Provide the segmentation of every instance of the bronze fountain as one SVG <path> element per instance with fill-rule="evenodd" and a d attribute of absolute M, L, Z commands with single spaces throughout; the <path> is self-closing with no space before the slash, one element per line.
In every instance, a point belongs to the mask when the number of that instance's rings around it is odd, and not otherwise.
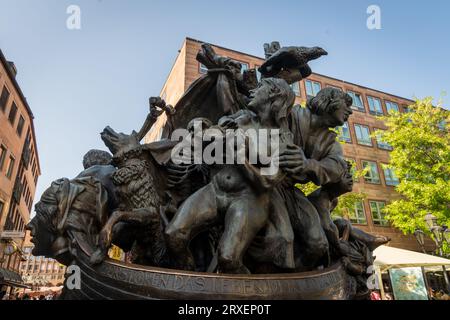
<path fill-rule="evenodd" d="M 311 73 L 308 62 L 328 53 L 320 47 L 281 47 L 277 41 L 264 45 L 266 60 L 259 70 L 261 77 L 258 82 L 255 68 L 242 72 L 240 63 L 216 54 L 211 45 L 203 44 L 196 58 L 209 70 L 189 87 L 175 106 L 168 105 L 159 97 L 150 97 L 150 112 L 140 129 L 129 134 L 118 133 L 108 126 L 102 131 L 101 137 L 109 151 L 91 150 L 83 157 L 84 171 L 72 179 L 63 178 L 53 182 L 36 205 L 36 215 L 28 225 L 34 244 L 33 254 L 50 257 L 67 266 L 77 266 L 81 272 L 81 288 L 73 289 L 65 284 L 61 299 L 366 299 L 369 292 L 367 286 L 368 268 L 373 262 L 372 250 L 390 240 L 384 237 L 370 235 L 354 227 L 345 219 L 332 220 L 331 215 L 341 195 L 352 190 L 353 182 L 349 164 L 344 160 L 341 147 L 332 128 L 343 125 L 351 114 L 352 98 L 336 88 L 325 88 L 307 102 L 306 107 L 294 105 L 295 96 L 289 84 L 307 78 Z M 167 118 L 161 139 L 148 143 L 141 142 L 157 119 L 164 114 Z M 108 258 L 108 250 L 113 244 L 129 254 L 131 262 L 121 262 Z M 296 185 L 311 182 L 319 187 L 307 196 Z M 258 136 L 256 149 L 248 132 L 256 132 Z M 209 154 L 215 162 L 198 156 Z M 229 140 L 230 135 L 239 140 Z"/>

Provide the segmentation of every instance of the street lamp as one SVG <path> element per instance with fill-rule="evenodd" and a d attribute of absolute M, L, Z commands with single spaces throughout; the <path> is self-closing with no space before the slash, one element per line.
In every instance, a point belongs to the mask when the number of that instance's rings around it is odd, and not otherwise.
<path fill-rule="evenodd" d="M 437 249 L 439 256 L 444 257 L 443 250 L 443 243 L 444 239 L 450 245 L 449 239 L 449 235 L 447 226 L 439 226 L 437 222 L 437 217 L 430 213 L 428 213 L 424 218 L 426 224 L 429 230 L 433 234 L 433 238 L 436 244 Z M 450 282 L 448 278 L 446 267 L 442 265 L 443 274 L 445 283 L 449 292 L 450 292 Z"/>
<path fill-rule="evenodd" d="M 424 248 L 425 240 L 425 234 L 422 230 L 418 229 L 416 229 L 414 233 L 414 234 L 419 245 L 424 253 L 426 254 L 425 247 Z"/>
<path fill-rule="evenodd" d="M 443 236 L 447 243 L 450 245 L 450 229 L 446 227 L 444 233 L 443 231 Z"/>
<path fill-rule="evenodd" d="M 429 230 L 431 231 L 433 227 L 437 226 L 437 217 L 430 213 L 428 213 L 424 218 L 426 224 Z"/>
<path fill-rule="evenodd" d="M 443 252 L 442 248 L 443 244 L 443 240 L 450 244 L 449 240 L 450 234 L 446 231 L 448 230 L 447 226 L 439 226 L 437 222 L 437 217 L 430 213 L 429 213 L 425 215 L 424 220 L 430 232 L 432 233 L 434 237 L 433 237 L 437 247 L 438 254 L 443 257 Z"/>
<path fill-rule="evenodd" d="M 444 228 L 440 226 L 436 225 L 430 229 L 434 237 L 435 241 L 437 245 L 440 256 L 443 256 L 442 248 L 443 240 L 443 236 Z"/>

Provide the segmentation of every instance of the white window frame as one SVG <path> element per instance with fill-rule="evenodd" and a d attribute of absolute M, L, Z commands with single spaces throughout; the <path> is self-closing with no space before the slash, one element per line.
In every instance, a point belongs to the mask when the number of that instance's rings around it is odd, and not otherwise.
<path fill-rule="evenodd" d="M 370 130 L 369 126 L 364 125 L 355 123 L 354 126 L 355 134 L 357 141 L 358 144 L 372 147 L 373 145 L 372 140 L 370 134 Z M 367 129 L 368 137 L 367 141 L 363 139 L 363 129 Z"/>
<path fill-rule="evenodd" d="M 387 168 L 383 168 L 383 171 L 385 180 L 385 184 L 388 186 L 396 186 L 399 184 L 399 180 L 395 173 L 393 169 L 386 167 Z"/>
<path fill-rule="evenodd" d="M 388 114 L 392 111 L 399 112 L 399 105 L 396 103 L 391 101 L 385 100 L 385 102 L 386 110 Z M 391 108 L 394 106 L 395 106 L 395 108 Z"/>
<path fill-rule="evenodd" d="M 305 83 L 306 93 L 308 97 L 315 97 L 319 91 L 320 91 L 322 87 L 320 82 L 315 81 L 311 80 L 305 80 Z M 311 87 L 312 95 L 308 93 L 308 83 L 310 83 Z M 319 86 L 319 90 L 316 92 L 314 85 L 318 85 Z"/>
<path fill-rule="evenodd" d="M 361 112 L 365 112 L 365 108 L 363 99 L 360 93 L 355 92 L 350 90 L 348 90 L 347 93 L 348 94 L 352 97 L 352 109 Z M 361 104 L 361 106 L 355 105 L 356 97 L 358 97 L 358 100 Z"/>
<path fill-rule="evenodd" d="M 350 128 L 350 127 L 347 121 L 346 123 L 345 121 L 344 125 L 337 127 L 338 133 L 339 131 L 339 136 L 338 136 L 340 141 L 344 141 L 346 143 L 352 143 Z M 344 129 L 346 128 L 348 133 L 348 137 L 345 137 L 344 134 Z"/>
<path fill-rule="evenodd" d="M 391 151 L 393 150 L 393 147 L 386 142 L 383 141 L 380 135 L 381 134 L 376 134 L 376 140 L 378 148 L 381 149 Z M 381 129 L 376 129 L 379 130 Z"/>
<path fill-rule="evenodd" d="M 369 107 L 369 113 L 376 115 L 384 115 L 382 106 L 381 99 L 376 97 L 371 96 L 367 96 L 368 103 Z M 378 101 L 378 105 L 380 110 L 376 110 L 376 106 L 375 101 Z M 369 103 L 373 100 L 373 104 Z M 372 105 L 374 109 L 371 108 Z"/>
<path fill-rule="evenodd" d="M 385 219 L 385 215 L 382 211 L 386 204 L 382 201 L 373 200 L 369 200 L 369 205 L 371 213 L 372 219 L 374 225 L 383 226 L 389 226 L 389 222 Z M 376 204 L 377 211 L 373 213 L 372 207 L 372 203 Z M 380 204 L 382 204 L 382 208 L 380 210 Z"/>
<path fill-rule="evenodd" d="M 365 174 L 364 179 L 366 183 L 375 184 L 381 184 L 380 175 L 378 168 L 377 162 L 368 160 L 362 160 L 362 166 L 364 170 L 368 164 L 370 166 L 370 170 Z M 374 166 L 370 165 L 373 164 L 374 164 Z M 374 169 L 375 169 L 375 171 L 371 170 Z M 376 174 L 376 178 L 375 176 Z"/>
<path fill-rule="evenodd" d="M 367 225 L 367 217 L 366 215 L 363 201 L 358 201 L 355 205 L 353 209 L 353 214 L 350 218 L 350 220 L 351 222 L 356 224 Z M 362 207 L 358 208 L 358 206 L 359 205 Z"/>

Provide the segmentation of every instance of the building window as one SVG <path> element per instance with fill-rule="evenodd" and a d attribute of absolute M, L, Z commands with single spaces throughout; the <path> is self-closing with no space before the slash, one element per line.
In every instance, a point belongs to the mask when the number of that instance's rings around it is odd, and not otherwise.
<path fill-rule="evenodd" d="M 376 134 L 376 139 L 378 147 L 378 148 L 391 151 L 392 149 L 393 151 L 393 147 L 386 142 L 382 140 L 382 139 L 380 134 Z"/>
<path fill-rule="evenodd" d="M 241 64 L 241 71 L 242 75 L 247 69 L 248 71 L 249 67 L 248 63 L 242 62 L 237 61 Z"/>
<path fill-rule="evenodd" d="M 22 115 L 21 114 L 19 120 L 16 131 L 19 136 L 20 137 L 21 137 L 23 130 L 25 120 L 24 119 Z"/>
<path fill-rule="evenodd" d="M 300 96 L 300 91 L 299 82 L 295 82 L 290 85 L 290 86 L 295 94 L 296 96 Z"/>
<path fill-rule="evenodd" d="M 389 114 L 391 112 L 399 112 L 399 108 L 397 103 L 392 102 L 388 101 L 385 101 L 386 109 L 387 113 Z"/>
<path fill-rule="evenodd" d="M 15 160 L 13 156 L 10 156 L 10 159 L 8 167 L 6 174 L 7 177 L 10 178 L 12 177 L 13 169 L 14 171 Z"/>
<path fill-rule="evenodd" d="M 388 226 L 389 224 L 387 220 L 385 218 L 385 214 L 382 212 L 385 205 L 385 203 L 380 201 L 369 201 L 372 218 L 374 224 L 377 225 L 384 226 Z"/>
<path fill-rule="evenodd" d="M 335 89 L 340 90 L 342 91 L 343 90 L 339 87 L 331 85 L 327 85 L 327 87 Z"/>
<path fill-rule="evenodd" d="M 343 141 L 347 143 L 351 143 L 351 137 L 348 123 L 346 122 L 345 121 L 344 125 L 335 128 L 338 130 L 339 134 L 338 136 L 340 141 Z"/>
<path fill-rule="evenodd" d="M 363 170 L 364 169 L 368 171 L 365 174 L 364 178 L 367 183 L 378 184 L 380 183 L 380 179 L 376 162 L 368 161 L 362 161 Z"/>
<path fill-rule="evenodd" d="M 208 68 L 204 65 L 201 63 L 199 65 L 199 72 L 203 74 L 206 74 L 208 72 Z"/>
<path fill-rule="evenodd" d="M 445 119 L 443 120 L 441 120 L 438 125 L 438 129 L 441 131 L 446 131 L 446 129 L 447 123 Z"/>
<path fill-rule="evenodd" d="M 261 76 L 262 76 L 260 71 L 259 70 L 260 66 L 255 65 L 255 68 L 257 80 L 259 83 L 261 80 Z"/>
<path fill-rule="evenodd" d="M 378 115 L 383 115 L 383 112 L 381 104 L 380 99 L 373 97 L 369 96 L 367 97 L 369 105 L 369 110 L 371 114 Z"/>
<path fill-rule="evenodd" d="M 0 148 L 0 171 L 4 169 L 3 168 L 6 158 L 7 150 L 5 146 L 3 145 L 1 145 Z"/>
<path fill-rule="evenodd" d="M 313 81 L 309 80 L 306 80 L 305 83 L 307 96 L 310 97 L 315 97 L 317 94 L 321 89 L 321 84 L 318 82 Z"/>
<path fill-rule="evenodd" d="M 347 94 L 351 96 L 353 101 L 352 104 L 352 109 L 362 112 L 365 112 L 365 108 L 360 94 L 352 91 L 348 91 Z"/>
<path fill-rule="evenodd" d="M 390 168 L 383 168 L 385 180 L 386 185 L 391 186 L 396 186 L 399 184 L 399 180 L 397 176 L 395 174 L 394 170 Z"/>
<path fill-rule="evenodd" d="M 372 140 L 371 140 L 369 127 L 363 125 L 355 124 L 354 127 L 357 140 L 358 144 L 369 146 L 372 146 Z"/>
<path fill-rule="evenodd" d="M 355 206 L 353 210 L 350 215 L 350 220 L 352 223 L 359 224 L 367 224 L 366 215 L 364 210 L 364 206 L 362 201 L 358 201 L 360 202 L 355 203 Z"/>
<path fill-rule="evenodd" d="M 17 107 L 15 103 L 13 101 L 13 104 L 12 104 L 8 119 L 11 124 L 14 124 L 17 113 Z"/>
<path fill-rule="evenodd" d="M 0 109 L 4 112 L 5 112 L 8 100 L 9 100 L 10 93 L 7 89 L 5 85 L 2 90 L 2 92 L 0 98 Z"/>

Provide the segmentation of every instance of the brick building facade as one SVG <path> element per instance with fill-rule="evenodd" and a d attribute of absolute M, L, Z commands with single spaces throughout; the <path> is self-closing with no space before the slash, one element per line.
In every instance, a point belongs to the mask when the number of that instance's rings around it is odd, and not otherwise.
<path fill-rule="evenodd" d="M 24 258 L 20 265 L 20 273 L 26 284 L 32 287 L 48 286 L 49 287 L 63 285 L 66 267 L 53 259 L 40 256 L 33 256 L 31 253 L 34 246 L 30 241 L 30 235 L 27 231 L 23 246 Z"/>
<path fill-rule="evenodd" d="M 377 129 L 384 130 L 387 126 L 376 116 L 385 115 L 392 110 L 406 113 L 408 105 L 414 102 L 408 99 L 320 74 L 314 73 L 309 77 L 291 86 L 296 94 L 296 103 L 304 104 L 309 97 L 316 95 L 320 89 L 331 86 L 338 88 L 350 94 L 354 100 L 353 114 L 342 129 L 341 138 L 344 142 L 344 154 L 347 159 L 355 162 L 357 169 L 361 170 L 365 167 L 369 167 L 367 175 L 358 179 L 354 185 L 354 192 L 363 192 L 366 196 L 365 200 L 350 209 L 350 218 L 354 225 L 368 232 L 389 236 L 392 240 L 389 245 L 416 251 L 421 251 L 413 235 L 405 236 L 398 230 L 390 226 L 385 219 L 381 210 L 385 204 L 399 197 L 395 190 L 398 180 L 390 170 L 383 168 L 383 164 L 389 163 L 390 146 L 371 135 Z M 195 59 L 202 42 L 191 38 L 186 38 L 164 85 L 159 95 L 168 103 L 174 105 L 190 85 L 207 70 Z M 257 68 L 264 62 L 262 58 L 214 45 L 214 50 L 220 55 L 225 56 L 242 63 L 243 68 Z M 166 117 L 162 115 L 143 140 L 147 142 L 157 140 L 161 136 Z"/>
<path fill-rule="evenodd" d="M 38 178 L 40 174 L 40 168 L 32 112 L 15 78 L 17 71 L 13 63 L 8 62 L 0 49 L 0 270 L 8 270 L 9 274 L 17 274 L 23 254 L 21 250 L 25 234 L 25 227 L 29 220 Z M 4 279 L 0 278 L 0 285 Z"/>

